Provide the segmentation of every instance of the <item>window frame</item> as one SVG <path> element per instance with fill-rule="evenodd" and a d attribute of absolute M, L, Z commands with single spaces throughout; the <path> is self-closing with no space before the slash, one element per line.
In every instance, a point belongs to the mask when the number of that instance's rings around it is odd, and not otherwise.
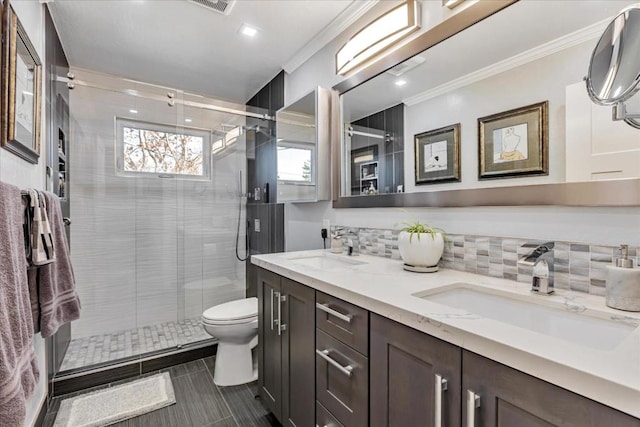
<path fill-rule="evenodd" d="M 211 151 L 212 135 L 211 130 L 191 127 L 178 126 L 170 124 L 154 122 L 115 116 L 115 160 L 116 176 L 125 177 L 144 177 L 167 178 L 186 180 L 209 181 L 212 175 L 212 155 Z M 170 133 L 197 137 L 201 137 L 203 141 L 202 146 L 203 151 L 202 158 L 202 175 L 196 175 L 177 173 L 151 172 L 141 171 L 126 171 L 124 168 L 124 127 L 152 131 Z"/>

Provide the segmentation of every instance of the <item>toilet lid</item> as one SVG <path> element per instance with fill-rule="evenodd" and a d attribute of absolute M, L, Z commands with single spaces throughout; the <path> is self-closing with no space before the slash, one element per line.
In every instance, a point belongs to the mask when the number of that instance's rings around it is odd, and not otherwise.
<path fill-rule="evenodd" d="M 257 298 L 254 297 L 238 300 L 237 300 L 214 306 L 204 311 L 202 319 L 214 321 L 237 320 L 256 317 L 258 313 L 258 302 Z"/>

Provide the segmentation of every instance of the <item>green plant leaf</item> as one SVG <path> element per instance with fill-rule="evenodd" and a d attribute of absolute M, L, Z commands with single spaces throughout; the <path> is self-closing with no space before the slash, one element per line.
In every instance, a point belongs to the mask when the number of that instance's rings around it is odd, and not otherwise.
<path fill-rule="evenodd" d="M 417 220 L 411 217 L 410 221 L 403 221 L 394 225 L 396 227 L 400 225 L 404 226 L 400 230 L 400 232 L 405 232 L 409 233 L 409 241 L 412 242 L 413 236 L 415 233 L 420 241 L 420 234 L 429 234 L 434 241 L 438 233 L 442 234 L 444 242 L 448 242 L 448 238 L 446 232 L 442 228 L 438 228 L 432 227 Z M 407 215 L 411 216 L 407 210 L 402 209 Z"/>

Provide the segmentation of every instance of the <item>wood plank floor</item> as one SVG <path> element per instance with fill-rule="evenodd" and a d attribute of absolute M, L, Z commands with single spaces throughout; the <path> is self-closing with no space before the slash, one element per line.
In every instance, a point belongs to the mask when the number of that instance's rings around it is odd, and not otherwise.
<path fill-rule="evenodd" d="M 257 398 L 257 383 L 228 387 L 218 387 L 213 383 L 214 356 L 186 363 L 144 375 L 143 376 L 166 371 L 170 372 L 176 398 L 177 404 L 113 425 L 119 427 L 263 427 L 280 426 L 272 415 L 268 413 Z M 52 427 L 62 399 L 135 380 L 135 377 L 101 386 L 57 397 L 52 400 L 44 422 L 44 427 Z"/>

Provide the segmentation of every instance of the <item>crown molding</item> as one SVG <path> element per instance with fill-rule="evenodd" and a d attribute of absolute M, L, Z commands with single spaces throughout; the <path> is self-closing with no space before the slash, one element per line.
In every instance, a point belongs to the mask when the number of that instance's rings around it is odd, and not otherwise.
<path fill-rule="evenodd" d="M 608 18 L 594 24 L 511 57 L 438 86 L 403 100 L 406 105 L 411 106 L 428 100 L 509 70 L 534 61 L 591 40 L 600 37 L 607 26 L 612 20 Z"/>
<path fill-rule="evenodd" d="M 381 0 L 353 0 L 348 7 L 344 10 L 332 21 L 317 34 L 301 49 L 282 66 L 286 73 L 290 73 L 294 71 L 321 49 L 329 43 L 376 5 Z"/>

